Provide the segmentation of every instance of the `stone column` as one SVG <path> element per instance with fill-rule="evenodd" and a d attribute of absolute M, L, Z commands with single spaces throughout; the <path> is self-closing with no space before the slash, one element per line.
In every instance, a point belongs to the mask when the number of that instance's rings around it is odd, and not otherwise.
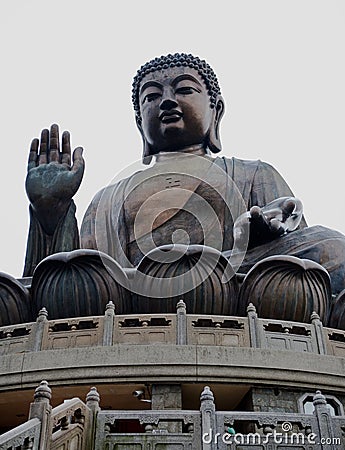
<path fill-rule="evenodd" d="M 50 404 L 51 396 L 51 390 L 49 386 L 47 381 L 43 380 L 37 388 L 36 388 L 34 396 L 34 402 L 30 404 L 29 419 L 38 418 L 41 422 L 41 426 L 39 446 L 39 450 L 48 450 L 50 447 L 50 442 L 52 431 L 52 427 L 50 421 L 51 412 L 52 408 Z"/>
<path fill-rule="evenodd" d="M 30 351 L 37 352 L 41 350 L 44 336 L 46 330 L 48 326 L 48 312 L 44 306 L 39 312 L 35 323 L 32 329 L 28 344 L 28 350 Z"/>
<path fill-rule="evenodd" d="M 315 333 L 318 349 L 320 354 L 327 354 L 326 343 L 324 338 L 323 325 L 319 315 L 314 311 L 311 316 L 311 320 L 312 324 L 314 327 Z"/>
<path fill-rule="evenodd" d="M 152 410 L 182 410 L 182 392 L 181 385 L 177 384 L 169 384 L 165 385 L 159 384 L 153 384 L 152 387 L 152 392 L 151 396 L 152 404 Z M 164 421 L 159 421 L 159 429 L 166 430 L 171 433 L 182 433 L 182 423 L 175 421 L 168 422 Z"/>
<path fill-rule="evenodd" d="M 315 410 L 314 413 L 317 416 L 318 430 L 319 435 L 317 441 L 321 443 L 321 438 L 328 439 L 332 439 L 335 437 L 341 437 L 335 435 L 332 419 L 329 409 L 327 406 L 326 398 L 322 395 L 321 391 L 317 391 L 313 399 L 313 402 Z M 335 450 L 340 447 L 332 444 L 321 444 L 320 447 L 323 450 Z"/>
<path fill-rule="evenodd" d="M 86 448 L 94 448 L 96 430 L 97 418 L 98 413 L 100 410 L 99 402 L 100 404 L 100 396 L 96 388 L 97 387 L 92 387 L 88 393 L 86 397 L 86 406 L 90 409 L 90 413 L 91 419 L 90 428 L 88 431 L 88 445 L 86 445 Z"/>
<path fill-rule="evenodd" d="M 180 300 L 177 304 L 177 320 L 176 329 L 176 344 L 179 345 L 186 345 L 187 343 L 187 324 L 186 309 L 186 305 L 183 300 Z"/>
<path fill-rule="evenodd" d="M 217 445 L 214 440 L 215 436 L 217 432 L 216 425 L 215 410 L 214 397 L 213 393 L 208 386 L 205 386 L 200 398 L 201 406 L 200 404 L 201 420 L 202 446 L 202 450 L 216 450 L 218 446 Z"/>
<path fill-rule="evenodd" d="M 261 348 L 265 347 L 265 340 L 262 327 L 258 318 L 255 306 L 251 302 L 247 308 L 248 324 L 250 337 L 251 347 L 256 348 Z"/>
<path fill-rule="evenodd" d="M 106 308 L 104 320 L 103 341 L 103 346 L 111 346 L 113 343 L 113 330 L 114 324 L 115 310 L 115 306 L 113 302 L 111 301 L 110 300 L 106 306 Z"/>

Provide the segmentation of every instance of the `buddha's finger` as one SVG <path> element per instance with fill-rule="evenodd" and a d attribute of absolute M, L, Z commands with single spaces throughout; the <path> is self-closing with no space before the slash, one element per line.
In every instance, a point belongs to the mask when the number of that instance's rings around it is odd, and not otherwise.
<path fill-rule="evenodd" d="M 291 215 L 293 212 L 296 206 L 296 202 L 290 198 L 283 203 L 282 208 L 283 215 L 287 217 Z"/>
<path fill-rule="evenodd" d="M 28 161 L 28 165 L 27 169 L 28 171 L 36 166 L 38 156 L 38 152 L 39 140 L 36 138 L 32 140 L 30 147 L 30 149 Z"/>
<path fill-rule="evenodd" d="M 283 225 L 278 219 L 274 218 L 270 221 L 270 229 L 274 234 L 279 235 L 284 234 L 285 230 L 285 229 Z"/>
<path fill-rule="evenodd" d="M 263 227 L 267 228 L 268 224 L 268 221 L 263 212 L 261 208 L 257 206 L 253 206 L 250 210 L 250 222 L 257 227 Z"/>
<path fill-rule="evenodd" d="M 62 158 L 61 160 L 62 164 L 66 164 L 66 165 L 70 166 L 71 162 L 71 153 L 70 138 L 70 134 L 68 131 L 64 131 L 62 135 Z"/>
<path fill-rule="evenodd" d="M 39 165 L 44 164 L 46 164 L 48 160 L 48 156 L 47 153 L 49 149 L 48 150 L 49 136 L 49 131 L 48 129 L 44 129 L 41 133 L 40 146 L 39 153 L 39 157 L 38 161 Z"/>
<path fill-rule="evenodd" d="M 82 176 L 84 171 L 85 165 L 85 163 L 82 155 L 83 153 L 83 148 L 81 147 L 77 147 L 74 151 L 72 156 L 73 160 L 73 164 L 71 168 L 71 171 L 78 174 Z"/>
<path fill-rule="evenodd" d="M 263 215 L 261 208 L 258 206 L 253 206 L 250 210 L 250 217 L 253 219 L 257 219 L 261 216 Z"/>
<path fill-rule="evenodd" d="M 59 162 L 60 160 L 59 147 L 60 147 L 59 142 L 59 128 L 57 124 L 53 124 L 51 127 L 50 132 L 50 137 L 49 154 L 49 158 L 50 162 Z"/>

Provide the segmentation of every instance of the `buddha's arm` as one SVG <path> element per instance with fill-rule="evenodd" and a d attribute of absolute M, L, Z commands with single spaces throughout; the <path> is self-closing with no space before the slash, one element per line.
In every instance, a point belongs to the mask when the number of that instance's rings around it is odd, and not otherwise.
<path fill-rule="evenodd" d="M 50 130 L 43 130 L 41 136 L 41 142 L 37 139 L 33 140 L 31 145 L 26 182 L 26 189 L 30 204 L 30 223 L 24 271 L 24 276 L 31 276 L 35 268 L 43 258 L 51 254 L 64 251 L 70 251 L 79 247 L 79 240 L 77 224 L 75 217 L 75 206 L 72 198 L 77 191 L 81 182 L 84 170 L 84 161 L 82 157 L 82 148 L 76 148 L 73 153 L 73 162 L 71 166 L 71 154 L 69 133 L 65 131 L 62 137 L 62 148 L 60 152 L 59 134 L 58 125 L 53 125 Z"/>
<path fill-rule="evenodd" d="M 255 206 L 262 208 L 274 201 L 280 198 L 287 197 L 294 197 L 294 194 L 288 184 L 280 174 L 274 167 L 267 163 L 259 161 L 255 174 L 251 191 L 250 202 L 250 207 Z M 302 214 L 302 210 L 299 208 L 301 215 L 301 219 L 297 228 L 303 228 L 307 226 L 304 216 Z"/>
<path fill-rule="evenodd" d="M 97 209 L 99 202 L 99 194 L 97 194 L 88 207 L 84 216 L 80 231 L 81 243 L 81 248 L 93 249 L 97 249 L 96 238 L 96 219 Z"/>
<path fill-rule="evenodd" d="M 249 230 L 249 238 L 248 247 L 249 249 L 272 241 L 287 233 L 291 232 L 297 229 L 306 227 L 306 223 L 303 215 L 303 209 L 301 201 L 295 198 L 291 190 L 283 178 L 273 167 L 266 163 L 259 161 L 252 181 L 249 202 L 249 211 L 238 218 L 235 223 L 234 228 L 234 234 L 240 241 Z"/>
<path fill-rule="evenodd" d="M 56 227 L 53 234 L 49 234 L 45 231 L 31 205 L 29 209 L 30 213 L 30 224 L 27 243 L 24 272 L 23 271 L 23 276 L 32 276 L 33 273 L 37 265 L 46 257 L 52 254 L 65 251 L 70 251 L 79 248 L 79 236 L 77 222 L 75 216 L 76 207 L 72 200 L 65 215 L 61 218 Z"/>

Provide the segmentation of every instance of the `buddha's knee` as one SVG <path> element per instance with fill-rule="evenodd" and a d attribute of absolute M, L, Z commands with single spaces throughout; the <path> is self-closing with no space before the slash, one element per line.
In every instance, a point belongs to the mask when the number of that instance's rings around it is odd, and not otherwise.
<path fill-rule="evenodd" d="M 239 300 L 239 314 L 243 316 L 249 303 L 253 303 L 257 310 L 259 317 L 280 320 L 290 320 L 300 322 L 309 322 L 312 314 L 315 311 L 323 321 L 327 321 L 331 299 L 331 288 L 329 275 L 323 267 L 314 261 L 304 260 L 291 256 L 271 256 L 256 264 L 247 274 L 240 289 Z"/>

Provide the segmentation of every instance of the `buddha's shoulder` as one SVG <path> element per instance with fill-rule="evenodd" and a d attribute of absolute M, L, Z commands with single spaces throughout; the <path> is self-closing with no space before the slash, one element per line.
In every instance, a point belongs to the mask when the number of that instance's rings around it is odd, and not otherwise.
<path fill-rule="evenodd" d="M 97 204 L 101 201 L 103 201 L 115 196 L 119 196 L 124 195 L 129 185 L 133 183 L 145 170 L 143 171 L 139 171 L 134 173 L 128 177 L 118 180 L 112 182 L 98 191 L 94 196 L 91 203 L 93 204 Z"/>
<path fill-rule="evenodd" d="M 268 170 L 273 169 L 273 167 L 270 163 L 263 161 L 260 159 L 254 159 L 252 160 L 248 159 L 244 159 L 236 157 L 229 157 L 223 156 L 221 157 L 217 157 L 216 160 L 222 160 L 226 165 L 245 169 L 249 170 L 268 169 Z"/>

